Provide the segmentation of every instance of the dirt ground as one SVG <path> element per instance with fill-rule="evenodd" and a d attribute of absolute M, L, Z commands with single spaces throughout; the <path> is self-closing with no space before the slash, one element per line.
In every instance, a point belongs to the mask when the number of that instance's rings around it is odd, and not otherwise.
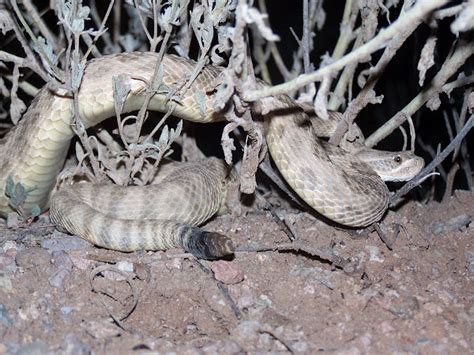
<path fill-rule="evenodd" d="M 274 212 L 284 220 L 297 238 L 293 245 L 270 211 L 259 210 L 240 217 L 228 215 L 218 217 L 206 225 L 205 229 L 221 232 L 233 238 L 239 250 L 231 261 L 198 262 L 181 251 L 122 253 L 96 248 L 78 238 L 61 234 L 48 225 L 46 217 L 28 227 L 8 228 L 0 222 L 0 353 L 23 354 L 59 353 L 64 354 L 172 352 L 182 354 L 287 353 L 385 354 L 473 354 L 474 284 L 474 193 L 458 190 L 450 200 L 442 204 L 433 202 L 425 205 L 411 201 L 396 212 L 389 212 L 381 227 L 392 246 L 391 251 L 376 232 L 359 235 L 329 226 L 309 214 L 281 205 Z"/>

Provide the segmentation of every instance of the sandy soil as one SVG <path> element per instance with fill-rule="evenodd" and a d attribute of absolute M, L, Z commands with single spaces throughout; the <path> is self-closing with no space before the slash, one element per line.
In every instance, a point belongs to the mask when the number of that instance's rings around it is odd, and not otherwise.
<path fill-rule="evenodd" d="M 80 239 L 59 233 L 46 223 L 46 217 L 28 227 L 8 228 L 0 223 L 0 353 L 31 354 L 53 353 L 72 354 L 103 353 L 147 353 L 153 351 L 170 351 L 187 354 L 229 354 L 247 352 L 370 354 L 386 353 L 411 354 L 464 354 L 473 352 L 474 286 L 474 225 L 471 221 L 474 213 L 474 193 L 458 191 L 448 202 L 423 205 L 413 202 L 387 215 L 382 226 L 392 246 L 391 251 L 376 232 L 358 235 L 326 225 L 311 215 L 283 206 L 275 210 L 298 239 L 291 245 L 287 235 L 270 211 L 254 211 L 238 218 L 230 215 L 217 217 L 204 227 L 231 236 L 240 250 L 232 261 L 199 262 L 180 251 L 121 253 L 95 248 Z"/>

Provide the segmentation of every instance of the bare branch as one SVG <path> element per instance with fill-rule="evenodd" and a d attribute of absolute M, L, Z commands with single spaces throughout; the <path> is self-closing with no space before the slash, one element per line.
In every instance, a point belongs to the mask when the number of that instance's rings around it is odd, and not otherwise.
<path fill-rule="evenodd" d="M 409 10 L 389 27 L 380 31 L 377 36 L 370 41 L 336 61 L 319 69 L 311 74 L 303 75 L 289 82 L 271 87 L 257 90 L 248 90 L 242 94 L 242 98 L 246 101 L 255 101 L 264 97 L 279 95 L 302 87 L 312 82 L 321 80 L 326 76 L 340 70 L 351 63 L 361 61 L 368 55 L 382 48 L 403 29 L 410 24 L 418 21 L 426 16 L 434 10 L 446 4 L 450 0 L 420 0 Z"/>

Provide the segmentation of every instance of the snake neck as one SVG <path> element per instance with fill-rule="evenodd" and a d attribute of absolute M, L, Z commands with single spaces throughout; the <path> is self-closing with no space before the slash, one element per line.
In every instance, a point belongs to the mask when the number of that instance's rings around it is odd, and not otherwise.
<path fill-rule="evenodd" d="M 270 153 L 278 169 L 292 189 L 310 206 L 324 216 L 336 222 L 347 226 L 360 227 L 367 226 L 379 219 L 386 210 L 388 203 L 388 190 L 384 182 L 364 163 L 336 146 L 323 145 L 318 139 L 308 116 L 286 96 L 280 96 L 267 103 L 276 109 L 266 114 L 266 137 Z"/>

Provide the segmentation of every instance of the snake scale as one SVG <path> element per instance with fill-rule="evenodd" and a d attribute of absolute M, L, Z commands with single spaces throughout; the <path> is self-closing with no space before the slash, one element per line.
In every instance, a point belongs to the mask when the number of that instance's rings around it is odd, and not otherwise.
<path fill-rule="evenodd" d="M 188 164 L 171 173 L 159 185 L 145 187 L 80 184 L 62 188 L 51 196 L 58 175 L 63 166 L 72 136 L 73 100 L 62 91 L 53 92 L 45 86 L 35 98 L 22 119 L 0 142 L 0 215 L 4 216 L 12 211 L 8 198 L 4 193 L 8 177 L 28 188 L 32 188 L 23 206 L 27 210 L 37 204 L 43 211 L 50 207 L 50 219 L 61 229 L 80 236 L 99 246 L 123 251 L 164 249 L 172 247 L 181 247 L 199 257 L 212 259 L 231 254 L 233 249 L 231 240 L 217 233 L 206 232 L 196 227 L 208 219 L 219 210 L 226 190 L 227 169 L 221 160 L 213 159 Z M 381 218 L 388 205 L 388 189 L 379 176 L 363 161 L 339 148 L 320 141 L 306 113 L 289 96 L 281 95 L 256 102 L 255 107 L 265 106 L 265 135 L 270 153 L 278 169 L 291 188 L 310 206 L 321 214 L 338 223 L 349 226 L 366 226 Z M 129 78 L 131 89 L 123 108 L 124 113 L 139 109 L 144 101 L 145 83 L 152 77 L 158 57 L 156 53 L 133 52 L 106 56 L 92 60 L 86 66 L 78 97 L 80 118 L 87 129 L 114 115 L 112 76 L 123 74 Z M 202 123 L 218 121 L 224 119 L 212 108 L 216 80 L 222 71 L 219 67 L 206 66 L 181 98 L 173 114 L 179 118 Z M 193 61 L 170 55 L 162 59 L 163 84 L 173 89 L 190 75 L 195 65 Z M 169 104 L 165 94 L 155 94 L 148 109 L 166 112 Z M 204 105 L 197 100 L 198 93 L 204 93 Z M 399 155 L 400 164 L 411 158 Z"/>

